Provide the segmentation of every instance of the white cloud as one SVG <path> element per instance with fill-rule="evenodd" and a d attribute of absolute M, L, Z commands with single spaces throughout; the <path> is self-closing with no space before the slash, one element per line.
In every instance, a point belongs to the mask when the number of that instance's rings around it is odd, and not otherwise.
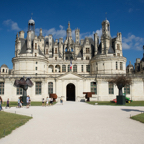
<path fill-rule="evenodd" d="M 20 29 L 18 26 L 18 24 L 10 19 L 3 22 L 3 24 L 7 26 L 10 26 L 12 31 L 13 30 L 19 31 Z"/>
<path fill-rule="evenodd" d="M 138 37 L 132 34 L 128 34 L 128 36 L 127 37 L 123 37 L 123 41 L 122 46 L 123 44 L 123 49 L 130 49 L 130 48 L 138 50 L 142 50 L 142 47 L 144 42 L 144 38 Z"/>
<path fill-rule="evenodd" d="M 59 25 L 60 29 L 63 29 L 63 26 L 61 25 Z"/>

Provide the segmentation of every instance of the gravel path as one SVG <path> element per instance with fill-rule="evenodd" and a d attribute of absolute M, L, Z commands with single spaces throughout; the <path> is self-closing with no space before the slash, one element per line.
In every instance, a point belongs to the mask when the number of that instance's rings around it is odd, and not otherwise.
<path fill-rule="evenodd" d="M 0 139 L 0 144 L 49 144 L 107 144 L 144 144 L 144 124 L 130 119 L 130 114 L 133 115 L 139 114 L 142 111 L 144 111 L 144 107 L 137 107 L 115 106 L 95 106 L 80 102 L 65 102 L 63 106 L 58 102 L 56 105 L 48 107 L 30 107 L 29 109 L 23 108 L 20 109 L 16 108 L 7 109 L 4 111 L 11 112 L 15 112 L 19 114 L 33 115 L 33 119 L 26 123 L 26 124 L 15 130 L 9 135 L 4 138 Z"/>

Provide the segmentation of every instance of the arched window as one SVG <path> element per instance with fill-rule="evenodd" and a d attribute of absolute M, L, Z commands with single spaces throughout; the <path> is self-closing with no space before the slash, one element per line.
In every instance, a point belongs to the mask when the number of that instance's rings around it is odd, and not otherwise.
<path fill-rule="evenodd" d="M 62 65 L 62 72 L 66 72 L 66 65 Z"/>
<path fill-rule="evenodd" d="M 87 55 L 86 60 L 89 60 L 89 57 Z"/>
<path fill-rule="evenodd" d="M 7 70 L 6 68 L 6 72 L 7 74 Z"/>
<path fill-rule="evenodd" d="M 4 68 L 3 71 L 4 73 Z"/>
<path fill-rule="evenodd" d="M 67 52 L 67 48 L 65 48 L 65 52 Z"/>
<path fill-rule="evenodd" d="M 49 82 L 48 85 L 48 94 L 52 94 L 53 92 L 53 82 Z"/>
<path fill-rule="evenodd" d="M 74 65 L 73 68 L 73 72 L 77 72 L 77 65 Z"/>
<path fill-rule="evenodd" d="M 71 52 L 73 52 L 73 48 L 71 48 Z"/>
<path fill-rule="evenodd" d="M 48 70 L 48 72 L 53 72 L 53 65 L 49 65 Z"/>
<path fill-rule="evenodd" d="M 95 92 L 93 93 L 97 94 L 97 86 L 96 82 L 91 82 L 91 92 Z"/>
<path fill-rule="evenodd" d="M 68 65 L 68 72 L 70 72 L 70 65 Z"/>

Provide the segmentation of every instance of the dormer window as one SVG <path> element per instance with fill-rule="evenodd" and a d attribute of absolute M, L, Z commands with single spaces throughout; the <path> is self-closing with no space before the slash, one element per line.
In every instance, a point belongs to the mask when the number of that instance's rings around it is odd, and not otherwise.
<path fill-rule="evenodd" d="M 86 53 L 89 53 L 90 52 L 88 47 L 87 49 L 86 47 Z"/>
<path fill-rule="evenodd" d="M 86 60 L 89 60 L 89 57 L 87 55 Z"/>
<path fill-rule="evenodd" d="M 35 43 L 35 49 L 37 49 L 37 43 Z"/>
<path fill-rule="evenodd" d="M 120 50 L 120 46 L 121 45 L 117 44 L 117 50 Z"/>
<path fill-rule="evenodd" d="M 57 54 L 57 48 L 55 48 L 55 54 Z"/>
<path fill-rule="evenodd" d="M 35 53 L 35 58 L 37 55 L 37 53 Z"/>

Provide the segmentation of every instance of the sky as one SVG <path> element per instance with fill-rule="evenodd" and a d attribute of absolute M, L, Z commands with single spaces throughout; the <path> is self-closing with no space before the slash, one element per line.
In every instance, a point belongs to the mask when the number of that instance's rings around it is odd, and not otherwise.
<path fill-rule="evenodd" d="M 83 39 L 86 37 L 93 37 L 93 33 L 97 32 L 100 38 L 102 32 L 102 28 L 101 24 L 103 20 L 108 19 L 110 23 L 110 30 L 112 39 L 117 36 L 117 32 L 121 32 L 122 36 L 123 56 L 127 58 L 127 66 L 130 60 L 133 66 L 137 58 L 142 59 L 143 55 L 144 35 L 144 0 L 82 0 L 71 0 L 73 1 L 65 0 L 18 0 L 0 0 L 0 66 L 5 63 L 12 70 L 12 58 L 16 55 L 14 54 L 15 48 L 15 40 L 17 32 L 24 30 L 26 39 L 28 24 L 29 19 L 33 18 L 35 22 L 35 31 L 38 36 L 39 34 L 39 29 L 42 28 L 44 36 L 52 34 L 54 39 L 58 39 L 62 36 L 65 41 L 66 31 L 69 20 L 71 26 L 73 39 L 75 40 L 74 33 L 74 29 L 79 28 L 80 30 L 80 38 Z"/>

